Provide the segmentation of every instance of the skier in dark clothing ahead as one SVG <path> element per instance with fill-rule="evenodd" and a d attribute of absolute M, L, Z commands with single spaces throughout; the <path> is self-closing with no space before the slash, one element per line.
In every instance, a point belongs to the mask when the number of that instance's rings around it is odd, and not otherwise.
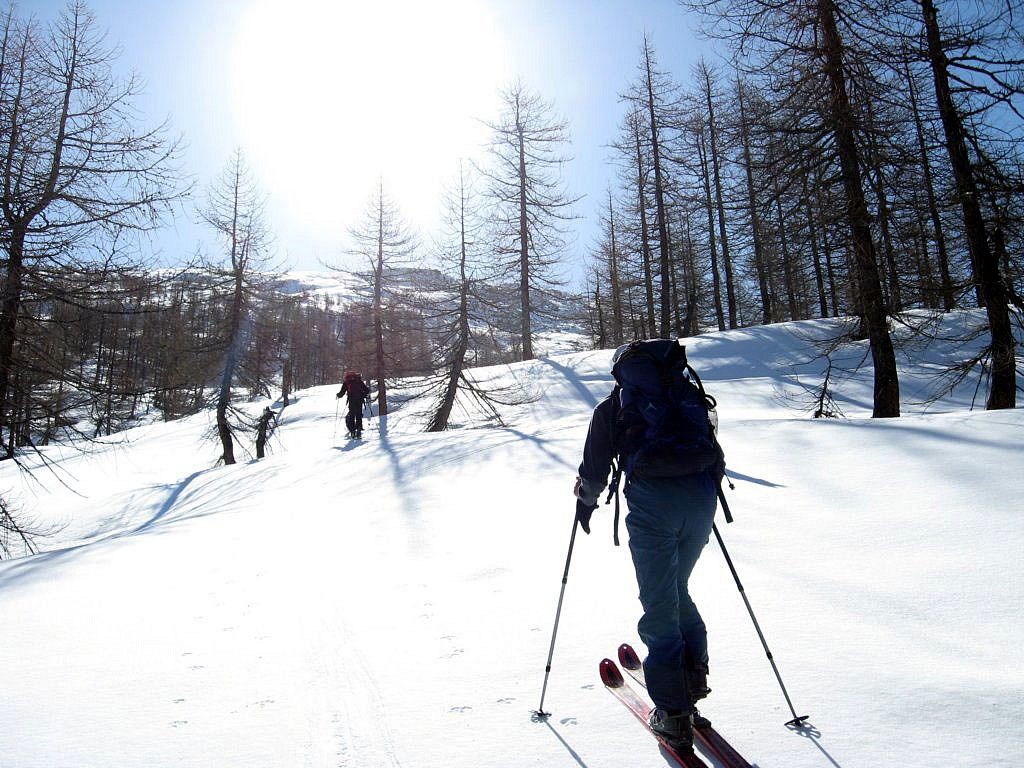
<path fill-rule="evenodd" d="M 576 481 L 577 516 L 584 531 L 589 534 L 590 517 L 607 482 L 614 458 L 627 476 L 624 491 L 629 511 L 625 519 L 643 612 L 637 629 L 649 652 L 643 664 L 648 690 L 656 706 L 650 717 L 651 728 L 675 747 L 692 749 L 694 718 L 701 718 L 694 705 L 707 695 L 708 653 L 706 627 L 688 591 L 688 579 L 710 535 L 716 507 L 717 484 L 724 473 L 724 457 L 714 435 L 713 399 L 706 395 L 695 372 L 686 363 L 685 350 L 677 341 L 661 339 L 620 346 L 612 358 L 616 386 L 610 395 L 595 407 Z"/>
<path fill-rule="evenodd" d="M 335 398 L 340 398 L 346 395 L 348 408 L 345 421 L 349 438 L 362 438 L 362 414 L 364 400 L 370 395 L 370 390 L 358 372 L 348 371 L 345 375 L 343 383 Z"/>

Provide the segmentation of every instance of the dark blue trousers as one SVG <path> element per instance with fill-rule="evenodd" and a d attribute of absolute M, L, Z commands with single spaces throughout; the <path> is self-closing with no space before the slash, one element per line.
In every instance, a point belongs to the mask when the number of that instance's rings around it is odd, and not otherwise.
<path fill-rule="evenodd" d="M 649 692 L 656 706 L 666 709 L 690 711 L 691 703 L 686 687 L 683 670 L 708 663 L 707 635 L 704 622 L 688 591 L 688 579 L 711 532 L 717 501 L 714 482 L 708 471 L 681 477 L 630 480 L 625 493 L 629 511 L 625 520 L 644 613 L 638 624 L 638 632 L 649 651 L 643 665 Z"/>

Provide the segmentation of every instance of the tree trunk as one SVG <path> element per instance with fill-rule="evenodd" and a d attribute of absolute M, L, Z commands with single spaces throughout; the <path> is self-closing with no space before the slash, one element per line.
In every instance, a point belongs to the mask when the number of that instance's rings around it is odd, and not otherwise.
<path fill-rule="evenodd" d="M 816 189 L 815 200 L 818 217 L 822 222 L 821 235 L 821 241 L 825 262 L 825 269 L 828 282 L 829 295 L 831 302 L 833 317 L 840 317 L 840 307 L 838 299 L 838 291 L 832 247 L 829 237 L 829 228 L 824 217 L 824 210 L 828 207 L 822 203 L 822 183 L 820 174 L 815 172 L 815 185 Z"/>
<path fill-rule="evenodd" d="M 818 0 L 819 23 L 822 29 L 825 73 L 829 81 L 831 93 L 829 109 L 845 194 L 861 305 L 874 366 L 873 418 L 898 417 L 900 412 L 898 377 L 894 351 L 887 323 L 887 319 L 870 228 L 870 218 L 864 196 L 858 153 L 854 131 L 855 121 L 846 90 L 846 73 L 843 61 L 843 45 L 838 32 L 832 0 Z"/>
<path fill-rule="evenodd" d="M 742 83 L 737 80 L 737 91 L 740 114 L 740 127 L 745 170 L 749 213 L 751 224 L 751 233 L 753 244 L 755 269 L 757 274 L 762 313 L 762 324 L 770 324 L 772 316 L 772 302 L 768 286 L 758 212 L 756 195 L 753 178 L 752 163 L 750 148 L 749 127 L 747 123 Z"/>
<path fill-rule="evenodd" d="M 801 176 L 802 192 L 802 200 L 807 218 L 812 256 L 816 289 L 818 296 L 820 318 L 828 318 L 828 309 L 825 292 L 824 277 L 818 243 L 818 236 L 816 220 L 810 201 L 807 180 L 807 174 L 803 172 Z"/>
<path fill-rule="evenodd" d="M 647 332 L 642 334 L 642 338 L 652 338 L 656 336 L 655 302 L 651 264 L 651 255 L 649 225 L 647 219 L 646 184 L 643 166 L 643 158 L 638 119 L 635 126 L 636 130 L 634 134 L 636 150 L 638 199 L 641 233 L 641 252 L 646 300 L 645 314 L 647 319 Z"/>
<path fill-rule="evenodd" d="M 460 293 L 458 335 L 451 359 L 447 382 L 439 404 L 426 430 L 428 432 L 438 432 L 446 429 L 457 394 L 459 382 L 463 375 L 466 354 L 468 350 L 470 340 L 469 309 L 469 293 L 470 283 L 467 271 L 467 252 L 465 212 L 465 190 L 463 186 L 460 190 L 460 257 L 459 261 L 460 275 Z"/>
<path fill-rule="evenodd" d="M 655 187 L 655 199 L 659 231 L 660 277 L 660 323 L 659 334 L 663 339 L 670 336 L 671 315 L 670 298 L 670 275 L 671 265 L 670 246 L 667 230 L 667 216 L 661 167 L 658 123 L 655 112 L 650 50 L 645 41 L 645 56 L 647 95 L 647 105 L 650 125 Z"/>
<path fill-rule="evenodd" d="M 908 68 L 907 78 L 911 107 L 914 118 L 917 141 L 922 165 L 927 203 L 934 233 L 940 276 L 943 308 L 947 313 L 955 307 L 954 291 L 949 269 L 949 263 L 941 217 L 937 204 L 931 167 L 922 121 L 917 102 L 916 89 L 911 74 Z"/>
<path fill-rule="evenodd" d="M 695 260 L 695 250 L 688 221 L 686 234 L 687 244 L 687 258 L 684 264 L 684 275 L 686 279 L 687 300 L 684 327 L 685 336 L 696 336 L 699 330 L 698 323 L 699 299 Z"/>
<path fill-rule="evenodd" d="M 718 266 L 714 213 L 707 154 L 703 130 L 697 135 L 697 149 L 700 163 L 706 210 L 709 242 L 714 306 L 719 330 L 725 330 L 726 324 L 721 298 L 720 277 Z"/>
<path fill-rule="evenodd" d="M 522 360 L 531 360 L 534 356 L 532 344 L 531 311 L 529 269 L 529 236 L 527 206 L 527 177 L 524 130 L 517 111 L 516 119 L 518 136 L 519 164 L 519 229 L 520 251 L 520 277 Z"/>
<path fill-rule="evenodd" d="M 890 214 L 888 201 L 885 191 L 885 182 L 881 162 L 880 151 L 877 140 L 873 106 L 869 97 L 866 104 L 868 124 L 867 132 L 871 166 L 874 176 L 874 189 L 878 206 L 878 219 L 888 273 L 889 293 L 889 312 L 901 312 L 903 307 L 902 296 L 899 280 L 899 271 L 896 261 L 890 228 Z"/>
<path fill-rule="evenodd" d="M 605 348 L 607 341 L 607 336 L 603 309 L 601 303 L 600 287 L 601 281 L 601 277 L 599 273 L 595 273 L 595 288 L 593 300 L 596 312 L 597 328 L 597 340 L 596 348 L 601 349 Z"/>
<path fill-rule="evenodd" d="M 612 310 L 611 339 L 613 344 L 618 345 L 623 344 L 623 318 L 621 289 L 619 275 L 617 243 L 614 213 L 611 196 L 609 191 L 609 229 L 610 241 L 609 264 L 611 298 Z"/>
<path fill-rule="evenodd" d="M 713 174 L 718 221 L 725 282 L 728 318 L 728 328 L 733 329 L 737 328 L 736 309 L 736 301 L 730 252 L 726 224 L 723 192 L 720 174 L 720 164 L 717 143 L 717 131 L 711 89 L 710 77 L 705 69 L 706 100 L 708 115 L 708 120 L 711 166 Z"/>
<path fill-rule="evenodd" d="M 1007 303 L 1007 294 L 1000 275 L 998 260 L 990 248 L 979 200 L 978 190 L 966 145 L 963 121 L 954 104 L 949 82 L 948 63 L 943 49 L 937 13 L 932 0 L 920 0 L 926 30 L 929 56 L 935 87 L 936 97 L 950 160 L 963 213 L 965 232 L 970 248 L 975 277 L 985 304 L 991 337 L 992 360 L 991 383 L 987 404 L 988 409 L 1014 408 L 1016 392 L 1015 346 Z"/>
<path fill-rule="evenodd" d="M 14 425 L 14 416 L 11 408 L 10 386 L 14 371 L 13 364 L 17 322 L 21 305 L 22 283 L 24 275 L 24 252 L 26 232 L 20 228 L 16 228 L 11 231 L 7 250 L 8 256 L 6 274 L 3 283 L 3 292 L 0 301 L 0 441 L 5 428 L 13 437 Z M 14 454 L 10 449 L 7 453 L 7 459 Z M 13 439 L 7 443 L 13 447 Z"/>
<path fill-rule="evenodd" d="M 227 418 L 227 412 L 230 402 L 232 381 L 239 357 L 242 344 L 242 334 L 244 304 L 242 276 L 241 269 L 235 269 L 235 291 L 232 302 L 229 330 L 231 335 L 221 380 L 216 411 L 216 421 L 223 452 L 224 465 L 235 464 L 232 433 Z"/>
<path fill-rule="evenodd" d="M 773 179 L 778 227 L 782 255 L 783 275 L 785 283 L 789 316 L 790 321 L 799 319 L 799 314 L 796 297 L 794 269 L 790 252 L 781 202 L 781 193 L 777 183 L 777 179 Z"/>

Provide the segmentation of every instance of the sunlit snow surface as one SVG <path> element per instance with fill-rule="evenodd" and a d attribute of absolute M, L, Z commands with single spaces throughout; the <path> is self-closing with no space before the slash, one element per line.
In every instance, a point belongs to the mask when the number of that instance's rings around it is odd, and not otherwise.
<path fill-rule="evenodd" d="M 599 684 L 597 663 L 624 641 L 635 643 L 639 608 L 627 547 L 612 547 L 610 506 L 595 514 L 593 534 L 576 541 L 545 707 L 553 717 L 534 723 L 574 509 L 571 488 L 591 409 L 610 390 L 609 351 L 570 353 L 475 373 L 480 379 L 522 384 L 532 401 L 503 410 L 508 427 L 491 427 L 460 411 L 454 418 L 469 427 L 437 435 L 422 434 L 411 402 L 383 423 L 370 421 L 363 444 L 347 443 L 336 428 L 334 386 L 304 391 L 284 412 L 267 460 L 217 468 L 209 415 L 142 427 L 80 451 L 46 448 L 58 476 L 37 467 L 33 483 L 7 462 L 0 469 L 4 495 L 41 524 L 64 526 L 39 555 L 0 563 L 3 681 L 0 705 L 0 764 L 14 768 L 101 766 L 436 766 L 655 767 L 667 764 L 654 741 Z M 809 341 L 835 327 L 822 321 L 709 334 L 688 342 L 690 357 L 719 403 L 721 435 L 737 490 L 728 494 L 737 523 L 720 526 L 799 714 L 810 714 L 813 728 L 800 736 L 783 727 L 790 715 L 722 556 L 711 542 L 690 584 L 710 630 L 713 692 L 704 709 L 749 761 L 760 768 L 1018 766 L 1024 759 L 1024 665 L 1022 661 L 1024 412 L 970 411 L 976 379 L 925 410 L 928 372 L 959 354 L 946 345 L 901 354 L 904 417 L 870 421 L 870 368 L 835 384 L 844 420 L 814 420 L 793 406 L 820 375 Z M 842 357 L 857 362 L 860 346 Z"/>

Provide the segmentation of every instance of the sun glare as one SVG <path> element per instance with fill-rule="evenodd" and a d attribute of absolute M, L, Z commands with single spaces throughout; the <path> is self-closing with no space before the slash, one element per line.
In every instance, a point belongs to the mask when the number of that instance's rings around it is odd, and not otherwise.
<path fill-rule="evenodd" d="M 412 221 L 425 226 L 436 216 L 440 186 L 455 174 L 457 158 L 476 155 L 487 134 L 479 120 L 492 118 L 499 88 L 509 78 L 501 35 L 483 0 L 370 0 L 363 2 L 320 0 L 258 0 L 246 11 L 233 48 L 233 105 L 241 145 L 275 205 L 286 208 L 288 217 L 324 237 L 338 237 L 357 219 L 380 175 Z"/>

